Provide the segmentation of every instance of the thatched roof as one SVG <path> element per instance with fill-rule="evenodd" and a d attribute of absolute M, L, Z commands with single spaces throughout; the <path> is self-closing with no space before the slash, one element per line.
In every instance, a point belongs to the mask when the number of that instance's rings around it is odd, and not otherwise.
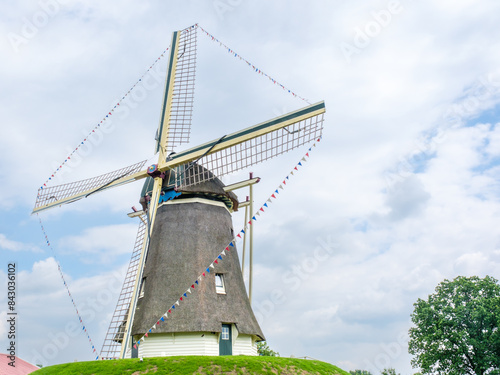
<path fill-rule="evenodd" d="M 134 335 L 144 334 L 186 291 L 195 281 L 199 275 L 209 265 L 234 237 L 231 216 L 225 207 L 195 202 L 175 204 L 176 200 L 162 205 L 158 209 L 143 276 L 146 278 L 143 298 L 139 299 L 135 313 L 132 331 Z M 222 323 L 235 323 L 240 333 L 255 335 L 265 339 L 252 311 L 246 292 L 236 249 L 232 248 L 218 265 L 204 277 L 193 293 L 188 296 L 166 321 L 154 331 L 158 333 L 175 332 L 221 332 Z M 216 190 L 221 193 L 223 185 L 218 179 L 213 179 L 195 187 L 188 188 L 190 192 Z M 222 273 L 224 278 L 226 294 L 217 294 L 215 288 L 215 273 Z"/>

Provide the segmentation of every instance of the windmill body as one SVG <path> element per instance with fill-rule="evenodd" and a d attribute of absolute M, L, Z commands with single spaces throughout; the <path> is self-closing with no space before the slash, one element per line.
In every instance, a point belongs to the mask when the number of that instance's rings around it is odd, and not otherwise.
<path fill-rule="evenodd" d="M 125 280 L 100 355 L 102 359 L 121 358 L 139 356 L 257 354 L 256 343 L 265 339 L 252 310 L 246 291 L 236 248 L 230 213 L 238 208 L 238 198 L 221 183 L 219 177 L 260 163 L 318 139 L 322 134 L 325 104 L 320 102 L 223 136 L 218 139 L 175 153 L 171 153 L 178 145 L 188 143 L 194 93 L 197 25 L 173 33 L 165 86 L 165 91 L 157 134 L 155 151 L 158 155 L 158 163 L 143 169 L 145 161 L 103 175 L 72 183 L 39 189 L 33 214 L 88 197 L 95 193 L 146 178 L 141 198 L 143 210 L 132 215 L 140 217 L 138 234 Z"/>
<path fill-rule="evenodd" d="M 172 302 L 185 294 L 182 301 L 183 305 L 162 324 L 152 331 L 145 342 L 139 346 L 137 355 L 142 357 L 170 355 L 217 355 L 234 354 L 257 355 L 256 343 L 265 338 L 253 314 L 244 284 L 236 247 L 227 252 L 226 258 L 207 272 L 202 283 L 192 284 L 202 270 L 215 259 L 220 252 L 234 237 L 231 212 L 237 197 L 232 193 L 225 192 L 221 181 L 215 178 L 182 190 L 179 195 L 160 204 L 156 214 L 156 221 L 151 237 L 132 326 L 132 334 L 136 342 L 171 306 Z M 186 284 L 194 287 L 193 293 L 186 293 Z"/>

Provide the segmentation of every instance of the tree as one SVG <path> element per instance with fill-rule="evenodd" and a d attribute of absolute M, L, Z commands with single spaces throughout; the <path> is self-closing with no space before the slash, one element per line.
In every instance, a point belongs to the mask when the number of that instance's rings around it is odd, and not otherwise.
<path fill-rule="evenodd" d="M 269 356 L 278 357 L 280 356 L 278 352 L 276 352 L 269 348 L 269 347 L 266 342 L 267 341 L 257 342 L 257 348 L 259 356 Z"/>
<path fill-rule="evenodd" d="M 369 371 L 363 370 L 351 370 L 349 373 L 352 375 L 372 375 Z"/>
<path fill-rule="evenodd" d="M 381 375 L 399 375 L 401 374 L 397 374 L 394 368 L 387 368 L 383 370 L 382 369 Z"/>
<path fill-rule="evenodd" d="M 483 279 L 474 276 L 469 278 L 460 276 L 451 281 L 445 280 L 437 286 L 434 294 L 429 295 L 427 300 L 418 299 L 414 305 L 414 309 L 411 318 L 415 326 L 409 329 L 409 353 L 415 356 L 412 361 L 413 367 L 419 367 L 424 374 L 434 373 L 445 374 L 468 374 L 473 375 L 492 374 L 500 374 L 500 286 L 497 280 L 488 276 Z"/>

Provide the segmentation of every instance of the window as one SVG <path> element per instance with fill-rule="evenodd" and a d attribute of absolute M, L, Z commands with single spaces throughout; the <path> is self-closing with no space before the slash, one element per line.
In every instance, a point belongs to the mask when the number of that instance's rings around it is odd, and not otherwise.
<path fill-rule="evenodd" d="M 222 330 L 221 339 L 224 340 L 229 340 L 229 326 L 225 325 L 222 326 Z"/>
<path fill-rule="evenodd" d="M 216 292 L 219 294 L 226 294 L 225 291 L 224 279 L 223 274 L 215 274 L 215 280 Z"/>
<path fill-rule="evenodd" d="M 139 299 L 140 298 L 144 297 L 144 293 L 145 283 L 146 278 L 143 278 L 140 289 Z"/>

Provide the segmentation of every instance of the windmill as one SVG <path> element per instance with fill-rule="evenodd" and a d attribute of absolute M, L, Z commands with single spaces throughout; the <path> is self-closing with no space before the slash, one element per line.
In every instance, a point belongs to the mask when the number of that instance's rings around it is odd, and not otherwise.
<path fill-rule="evenodd" d="M 139 354 L 133 342 L 145 334 L 170 307 L 177 297 L 185 292 L 200 270 L 234 238 L 231 213 L 238 209 L 238 200 L 232 190 L 240 186 L 251 186 L 257 179 L 251 179 L 235 186 L 224 186 L 219 177 L 265 161 L 315 140 L 321 135 L 325 108 L 324 101 L 314 104 L 174 154 L 176 147 L 189 141 L 194 92 L 196 61 L 197 25 L 172 34 L 161 114 L 157 132 L 155 150 L 158 154 L 158 162 L 144 169 L 145 161 L 99 176 L 77 182 L 39 189 L 33 214 L 88 197 L 95 193 L 144 179 L 140 200 L 143 209 L 128 215 L 141 218 L 135 244 L 120 296 L 101 351 L 101 358 L 198 354 L 214 355 L 233 354 L 257 355 L 256 342 L 265 338 L 255 318 L 246 292 L 237 252 L 228 252 L 229 260 L 225 262 L 203 282 L 169 321 L 150 334 L 146 345 L 141 345 Z"/>

